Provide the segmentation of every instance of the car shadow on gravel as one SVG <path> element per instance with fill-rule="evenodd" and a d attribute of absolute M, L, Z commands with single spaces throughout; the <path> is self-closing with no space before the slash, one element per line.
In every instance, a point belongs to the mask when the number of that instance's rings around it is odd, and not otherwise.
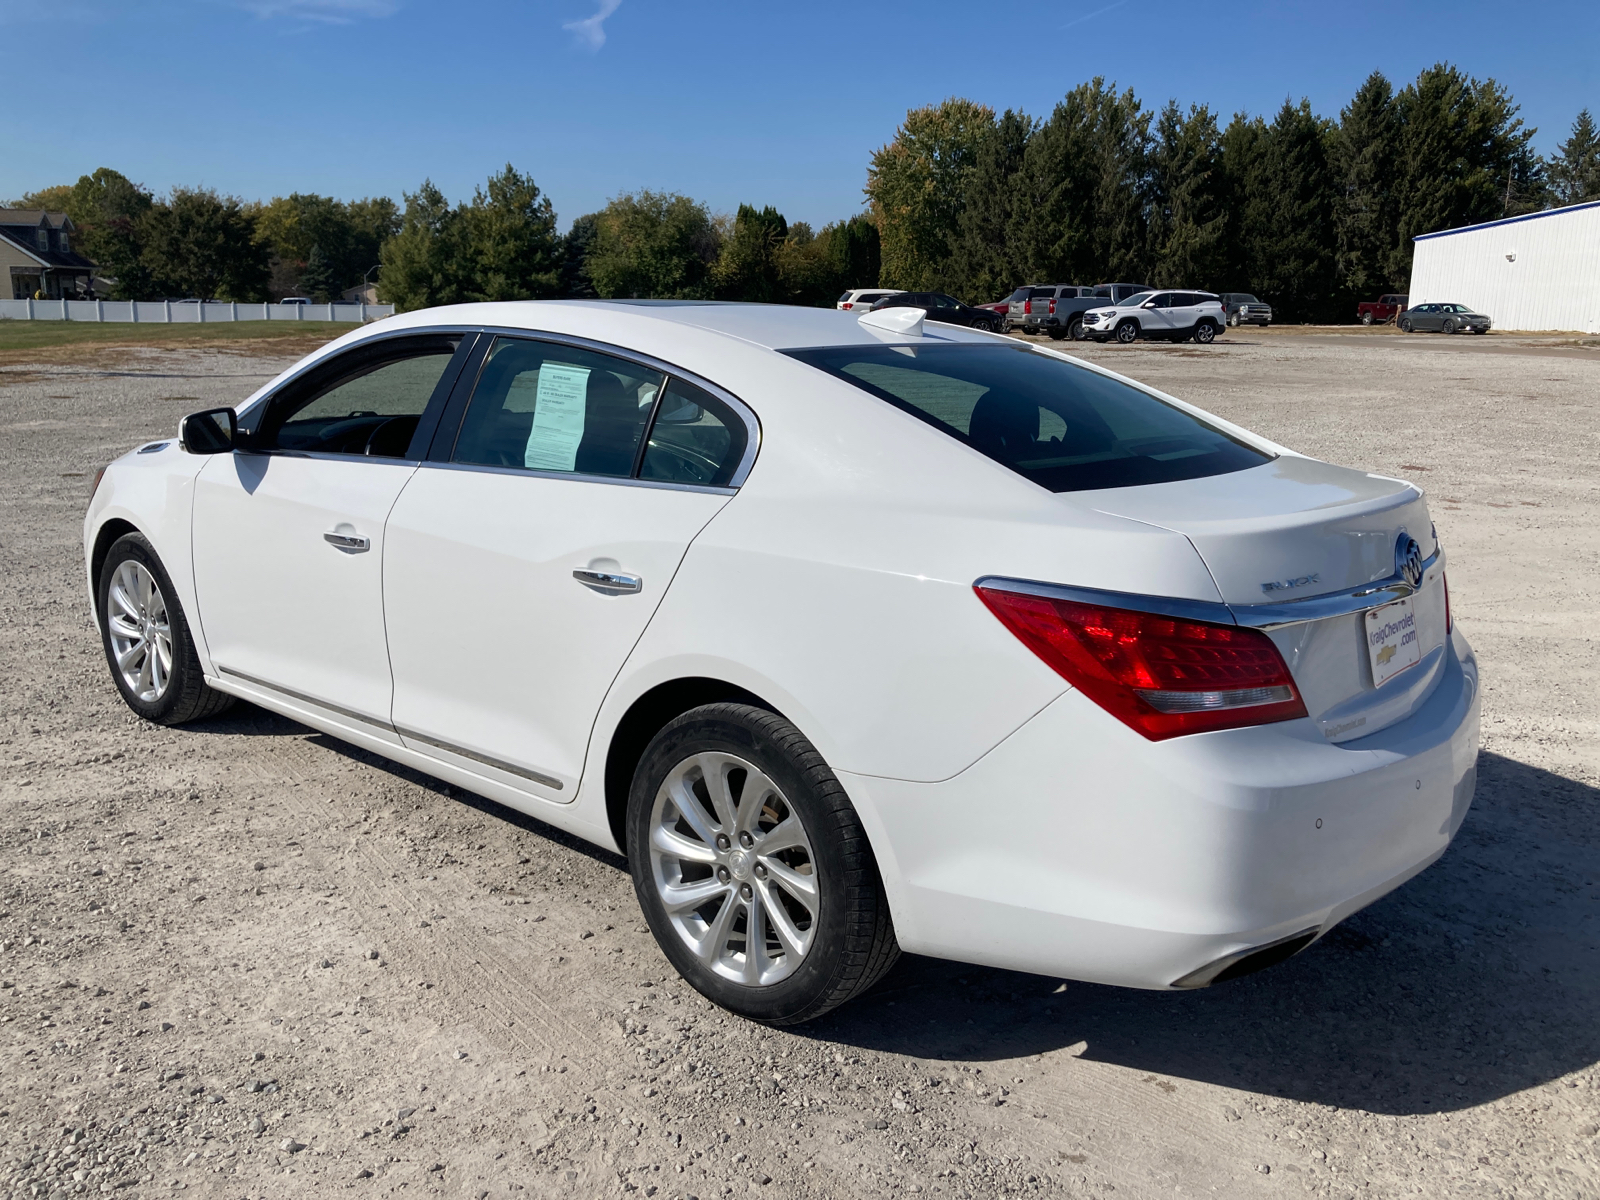
<path fill-rule="evenodd" d="M 1450 853 L 1416 879 L 1345 922 L 1296 959 L 1246 978 L 1198 992 L 1151 992 L 1081 983 L 907 955 L 873 992 L 792 1034 L 917 1058 L 977 1064 L 1069 1049 L 1082 1057 L 1148 1073 L 1155 1081 L 1190 1079 L 1262 1094 L 1388 1114 L 1420 1114 L 1469 1108 L 1562 1078 L 1600 1062 L 1600 947 L 1585 926 L 1589 908 L 1600 898 L 1600 788 L 1495 754 L 1483 753 L 1473 807 Z M 626 872 L 625 859 L 528 816 L 261 709 L 244 705 L 189 729 L 225 735 L 297 737 Z"/>
<path fill-rule="evenodd" d="M 1244 979 L 1195 993 L 1149 992 L 1078 983 L 907 956 L 874 993 L 797 1032 L 807 1036 L 916 1057 L 978 1064 L 1077 1047 L 1080 1057 L 1119 1065 L 1163 1079 L 1189 1079 L 1270 1095 L 1389 1114 L 1418 1114 L 1469 1108 L 1570 1075 L 1600 1061 L 1600 949 L 1585 919 L 1600 894 L 1600 841 L 1593 833 L 1600 788 L 1496 755 L 1481 755 L 1476 803 L 1450 853 L 1422 875 L 1337 928 L 1295 960 Z"/>

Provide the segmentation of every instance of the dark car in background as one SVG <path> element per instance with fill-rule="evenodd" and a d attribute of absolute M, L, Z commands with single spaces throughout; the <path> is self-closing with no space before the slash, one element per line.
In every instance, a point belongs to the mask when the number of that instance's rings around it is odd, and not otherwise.
<path fill-rule="evenodd" d="M 1460 332 L 1485 334 L 1493 326 L 1490 318 L 1458 303 L 1436 302 L 1411 307 L 1397 319 L 1397 326 L 1405 333 L 1428 331 L 1454 334 Z"/>
<path fill-rule="evenodd" d="M 1219 298 L 1223 305 L 1228 325 L 1236 327 L 1243 324 L 1270 325 L 1273 315 L 1271 307 L 1252 294 L 1246 293 L 1222 293 Z"/>
<path fill-rule="evenodd" d="M 911 307 L 924 309 L 929 320 L 993 332 L 1000 332 L 1002 319 L 998 314 L 988 310 L 967 305 L 944 293 L 922 292 L 903 292 L 886 297 L 872 305 L 872 312 L 894 307 Z"/>

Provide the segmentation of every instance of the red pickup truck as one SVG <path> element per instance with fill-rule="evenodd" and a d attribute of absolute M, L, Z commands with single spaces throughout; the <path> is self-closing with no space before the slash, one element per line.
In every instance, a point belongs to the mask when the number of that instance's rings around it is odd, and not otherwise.
<path fill-rule="evenodd" d="M 1401 294 L 1382 295 L 1376 302 L 1359 302 L 1358 307 L 1358 320 L 1364 325 L 1381 324 L 1393 321 L 1399 313 L 1406 311 L 1408 307 L 1408 296 Z"/>

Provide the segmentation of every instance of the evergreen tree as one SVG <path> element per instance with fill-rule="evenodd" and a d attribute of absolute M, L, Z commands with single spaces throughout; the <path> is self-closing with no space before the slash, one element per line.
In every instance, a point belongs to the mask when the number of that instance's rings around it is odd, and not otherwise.
<path fill-rule="evenodd" d="M 319 303 L 327 303 L 337 298 L 338 281 L 331 265 L 318 244 L 313 244 L 308 254 L 303 272 L 300 277 L 299 286 L 304 295 Z"/>
<path fill-rule="evenodd" d="M 502 301 L 546 298 L 557 294 L 560 280 L 561 253 L 554 209 L 530 176 L 519 173 L 509 162 L 501 172 L 491 177 L 457 213 L 462 258 L 457 267 L 463 299 L 474 301 Z"/>
<path fill-rule="evenodd" d="M 1009 294 L 1023 272 L 1009 234 L 1016 221 L 1017 181 L 1035 122 L 1023 113 L 1008 109 L 978 142 L 972 171 L 966 180 L 952 241 L 947 278 L 950 290 L 976 304 Z"/>
<path fill-rule="evenodd" d="M 881 235 L 882 283 L 908 289 L 943 289 L 950 281 L 950 258 L 963 204 L 970 193 L 968 180 L 975 168 L 978 147 L 994 128 L 994 110 L 964 99 L 950 98 L 939 104 L 909 111 L 892 142 L 873 153 L 865 190 Z"/>
<path fill-rule="evenodd" d="M 1575 120 L 1568 140 L 1558 145 L 1558 156 L 1550 162 L 1548 171 L 1553 201 L 1559 205 L 1571 205 L 1600 199 L 1600 134 L 1588 109 L 1583 109 Z"/>
<path fill-rule="evenodd" d="M 843 291 L 854 288 L 879 286 L 881 269 L 881 244 L 879 228 L 868 214 L 857 214 L 847 220 L 826 225 L 816 236 L 816 255 L 827 267 L 829 281 L 816 303 L 832 304 Z"/>
<path fill-rule="evenodd" d="M 405 205 L 398 232 L 383 244 L 380 254 L 381 267 L 377 287 L 380 300 L 394 304 L 400 312 L 456 302 L 463 298 L 459 266 L 459 219 L 441 192 L 430 180 L 425 180 L 417 193 L 404 195 Z"/>
<path fill-rule="evenodd" d="M 1129 89 L 1120 94 L 1099 77 L 1070 91 L 1028 141 L 1017 183 L 1010 232 L 1017 271 L 1032 281 L 1087 284 L 1108 279 L 1137 279 L 1145 267 L 1146 233 L 1142 197 L 1150 118 Z"/>
<path fill-rule="evenodd" d="M 1258 125 L 1252 157 L 1243 174 L 1243 209 L 1238 232 L 1251 291 L 1267 294 L 1278 318 L 1289 321 L 1326 320 L 1335 317 L 1335 244 L 1332 235 L 1338 192 L 1329 153 L 1333 135 L 1331 124 L 1313 114 L 1306 100 L 1295 105 L 1286 100 L 1271 125 Z"/>
<path fill-rule="evenodd" d="M 1380 72 L 1372 72 L 1342 113 L 1335 143 L 1334 165 L 1339 179 L 1339 203 L 1336 210 L 1337 264 L 1342 283 L 1353 296 L 1370 299 L 1402 285 L 1390 272 L 1399 246 L 1398 181 L 1399 119 L 1392 86 Z"/>
<path fill-rule="evenodd" d="M 1223 241 L 1226 231 L 1226 213 L 1219 130 L 1214 116 L 1203 106 L 1192 106 L 1186 115 L 1171 101 L 1160 114 L 1147 158 L 1147 225 L 1149 241 L 1147 281 L 1157 286 L 1220 288 L 1225 280 L 1226 265 Z"/>
<path fill-rule="evenodd" d="M 712 281 L 718 297 L 758 302 L 775 302 L 784 298 L 780 281 L 779 256 L 789 235 L 789 227 L 781 213 L 771 206 L 758 210 L 748 204 L 740 204 L 731 233 L 722 244 L 719 256 L 712 270 Z"/>
<path fill-rule="evenodd" d="M 1398 165 L 1401 193 L 1398 204 L 1398 238 L 1390 259 L 1389 276 L 1393 280 L 1409 279 L 1413 241 L 1417 235 L 1479 223 L 1542 208 L 1545 197 L 1542 164 L 1530 145 L 1535 129 L 1524 128 L 1509 94 L 1492 80 L 1478 81 L 1443 62 L 1422 72 L 1396 99 L 1400 135 Z"/>
<path fill-rule="evenodd" d="M 586 260 L 595 239 L 598 222 L 597 214 L 588 214 L 578 217 L 561 243 L 562 254 L 559 285 L 559 295 L 564 298 L 583 299 L 595 298 L 597 294 L 587 272 Z"/>

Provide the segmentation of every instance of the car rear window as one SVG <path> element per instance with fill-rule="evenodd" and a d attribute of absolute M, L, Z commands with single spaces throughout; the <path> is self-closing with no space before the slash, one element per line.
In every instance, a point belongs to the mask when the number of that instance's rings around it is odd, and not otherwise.
<path fill-rule="evenodd" d="M 1052 287 L 1038 287 L 1031 289 L 1029 298 L 1050 298 L 1055 295 L 1056 289 Z"/>
<path fill-rule="evenodd" d="M 1254 467 L 1273 457 L 1138 388 L 1025 346 L 949 345 L 893 345 L 834 347 L 786 351 L 789 355 L 845 381 L 923 421 L 1054 493 L 1161 483 L 1222 474 Z"/>

